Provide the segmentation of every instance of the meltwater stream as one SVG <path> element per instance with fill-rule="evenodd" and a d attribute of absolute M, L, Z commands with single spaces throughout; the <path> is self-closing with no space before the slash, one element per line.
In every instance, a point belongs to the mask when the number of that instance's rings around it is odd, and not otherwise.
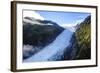
<path fill-rule="evenodd" d="M 44 49 L 39 52 L 35 54 L 29 58 L 24 60 L 24 62 L 32 62 L 37 61 L 35 62 L 42 61 L 53 61 L 60 60 L 63 55 L 64 51 L 69 44 L 71 42 L 69 42 L 73 33 L 74 32 L 69 31 L 71 30 L 65 29 L 62 33 L 58 35 L 54 41 L 50 44 L 43 48 Z"/>

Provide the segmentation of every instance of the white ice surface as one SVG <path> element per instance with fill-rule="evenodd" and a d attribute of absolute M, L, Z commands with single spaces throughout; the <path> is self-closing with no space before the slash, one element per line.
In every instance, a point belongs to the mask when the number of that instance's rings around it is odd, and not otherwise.
<path fill-rule="evenodd" d="M 67 29 L 65 30 L 60 34 L 59 34 L 53 42 L 47 46 L 42 49 L 44 50 L 42 50 L 29 58 L 23 61 L 26 62 L 32 62 L 37 61 L 35 62 L 40 61 L 44 61 L 53 60 L 62 55 L 63 55 L 64 50 L 69 44 L 69 42 L 71 38 L 73 31 L 72 33 L 71 31 Z"/>

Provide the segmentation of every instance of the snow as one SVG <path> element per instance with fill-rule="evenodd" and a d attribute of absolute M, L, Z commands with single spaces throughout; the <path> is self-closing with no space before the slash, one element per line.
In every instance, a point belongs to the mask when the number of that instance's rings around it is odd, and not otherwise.
<path fill-rule="evenodd" d="M 62 56 L 65 49 L 69 44 L 69 42 L 73 33 L 72 31 L 71 33 L 71 31 L 67 29 L 65 30 L 60 34 L 59 34 L 55 40 L 50 44 L 43 48 L 43 50 L 42 50 L 29 58 L 24 60 L 24 62 L 32 62 L 37 61 L 35 62 L 40 61 L 46 61 L 51 60 L 52 61 L 60 59 L 61 55 Z"/>

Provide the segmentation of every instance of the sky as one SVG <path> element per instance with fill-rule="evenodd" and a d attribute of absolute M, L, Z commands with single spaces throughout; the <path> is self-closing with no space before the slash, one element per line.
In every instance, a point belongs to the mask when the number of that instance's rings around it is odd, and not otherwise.
<path fill-rule="evenodd" d="M 40 17 L 41 15 L 44 19 L 53 21 L 57 23 L 62 26 L 73 26 L 83 21 L 86 17 L 90 15 L 90 13 L 86 13 L 72 12 L 57 12 L 51 11 L 53 12 L 49 11 L 36 11 L 39 15 L 40 13 Z"/>
<path fill-rule="evenodd" d="M 46 20 L 50 20 L 54 22 L 55 22 L 61 26 L 68 26 L 66 27 L 74 26 L 83 21 L 86 17 L 90 15 L 90 13 L 84 13 L 80 12 L 82 13 L 76 12 L 62 12 L 48 11 L 35 11 L 29 10 L 31 11 L 27 10 L 26 12 L 26 9 L 23 13 L 23 17 L 29 16 L 27 17 L 33 17 L 37 19 Z"/>

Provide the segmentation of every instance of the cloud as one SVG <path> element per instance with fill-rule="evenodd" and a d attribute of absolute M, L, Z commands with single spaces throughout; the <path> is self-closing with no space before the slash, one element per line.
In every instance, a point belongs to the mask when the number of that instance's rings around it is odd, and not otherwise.
<path fill-rule="evenodd" d="M 81 23 L 83 20 L 84 19 L 79 19 L 81 20 L 76 20 L 75 23 L 69 23 L 71 24 L 66 23 L 61 25 L 61 26 L 65 27 L 63 26 L 67 27 L 71 27 L 76 26 L 76 25 Z"/>
<path fill-rule="evenodd" d="M 36 11 L 23 11 L 23 17 L 32 17 L 36 19 L 39 19 L 44 20 L 44 19 L 40 14 L 35 12 Z"/>
<path fill-rule="evenodd" d="M 77 25 L 71 24 L 65 24 L 61 25 L 62 27 L 71 31 L 71 32 L 75 32 L 76 28 L 74 27 Z"/>
<path fill-rule="evenodd" d="M 84 19 L 79 19 L 81 20 L 78 20 L 74 23 L 77 24 L 81 24 L 79 23 L 83 22 Z"/>
<path fill-rule="evenodd" d="M 84 20 L 82 19 L 75 21 L 75 23 L 71 24 L 66 24 L 68 23 L 60 25 L 64 28 L 68 29 L 73 32 L 75 32 L 76 28 L 75 25 L 76 27 L 78 23 L 79 24 Z"/>
<path fill-rule="evenodd" d="M 63 24 L 60 26 L 65 27 L 72 27 L 78 25 L 76 24 Z"/>

